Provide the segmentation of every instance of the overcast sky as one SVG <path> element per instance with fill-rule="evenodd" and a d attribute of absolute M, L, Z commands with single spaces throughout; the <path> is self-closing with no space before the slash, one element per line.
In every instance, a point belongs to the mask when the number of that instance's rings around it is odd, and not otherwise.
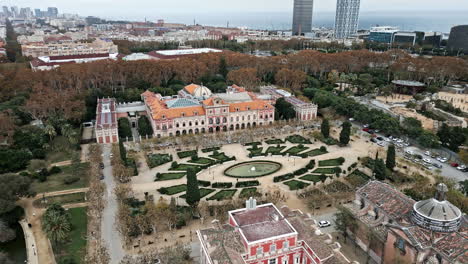
<path fill-rule="evenodd" d="M 167 13 L 196 13 L 211 12 L 215 11 L 220 12 L 232 12 L 247 11 L 258 12 L 263 11 L 267 12 L 278 11 L 287 12 L 292 10 L 292 6 L 293 0 L 0 0 L 0 5 L 15 5 L 21 7 L 44 8 L 50 6 L 54 6 L 59 8 L 60 13 L 77 13 L 81 15 L 116 16 L 120 15 L 125 16 L 131 13 L 144 16 L 148 14 L 152 16 Z M 365 11 L 404 10 L 413 11 L 424 10 L 433 10 L 437 11 L 446 10 L 468 10 L 468 0 L 361 0 L 361 9 L 364 13 Z M 334 11 L 336 4 L 336 0 L 315 0 L 315 12 L 326 11 Z"/>

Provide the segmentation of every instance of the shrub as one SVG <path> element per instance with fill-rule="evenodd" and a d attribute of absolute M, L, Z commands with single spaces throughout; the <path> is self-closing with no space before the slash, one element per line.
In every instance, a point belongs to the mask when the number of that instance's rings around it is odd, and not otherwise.
<path fill-rule="evenodd" d="M 60 173 L 62 171 L 60 167 L 54 166 L 50 169 L 49 173 L 52 174 L 50 175 Z"/>
<path fill-rule="evenodd" d="M 237 188 L 241 188 L 255 186 L 259 186 L 260 184 L 258 180 L 251 180 L 253 181 L 249 181 L 237 182 L 235 186 Z"/>
<path fill-rule="evenodd" d="M 294 170 L 294 175 L 299 176 L 297 175 L 301 175 L 307 172 L 309 170 L 306 168 L 302 168 L 300 169 L 299 169 L 295 171 Z"/>
<path fill-rule="evenodd" d="M 215 188 L 221 188 L 225 189 L 230 188 L 234 185 L 230 182 L 216 182 L 212 184 L 212 187 Z"/>
<path fill-rule="evenodd" d="M 68 176 L 64 178 L 64 183 L 68 185 L 71 184 L 72 184 L 79 181 L 80 179 L 79 177 L 75 176 Z"/>
<path fill-rule="evenodd" d="M 321 151 L 326 152 L 327 150 L 328 149 L 324 146 L 321 146 L 320 149 Z"/>
<path fill-rule="evenodd" d="M 212 183 L 208 181 L 198 180 L 199 185 L 203 187 L 209 187 L 211 184 Z"/>
<path fill-rule="evenodd" d="M 309 170 L 313 169 L 315 166 L 315 160 L 311 160 L 311 162 L 310 160 L 307 166 L 306 164 L 306 169 Z"/>

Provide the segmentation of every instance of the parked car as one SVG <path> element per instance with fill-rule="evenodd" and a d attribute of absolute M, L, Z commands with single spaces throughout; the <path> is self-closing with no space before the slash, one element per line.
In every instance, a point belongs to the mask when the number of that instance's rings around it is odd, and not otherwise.
<path fill-rule="evenodd" d="M 364 124 L 363 127 L 365 128 L 369 128 L 369 125 L 368 124 Z"/>
<path fill-rule="evenodd" d="M 103 169 L 106 167 L 104 165 L 101 161 L 100 166 L 100 168 Z"/>
<path fill-rule="evenodd" d="M 322 228 L 331 226 L 331 223 L 328 221 L 319 221 L 318 225 Z"/>
<path fill-rule="evenodd" d="M 430 159 L 426 158 L 424 158 L 423 161 L 430 164 L 432 161 Z"/>
<path fill-rule="evenodd" d="M 375 138 L 371 138 L 371 142 L 376 143 L 377 143 L 377 140 Z"/>
<path fill-rule="evenodd" d="M 450 166 L 454 167 L 458 167 L 460 165 L 457 163 L 451 163 Z"/>
<path fill-rule="evenodd" d="M 464 165 L 460 165 L 456 168 L 459 170 L 463 170 L 466 169 L 466 166 Z"/>
<path fill-rule="evenodd" d="M 104 178 L 104 175 L 100 175 L 100 180 L 104 180 L 105 176 Z"/>
<path fill-rule="evenodd" d="M 434 162 L 432 165 L 437 168 L 439 169 L 443 167 L 441 164 Z"/>
<path fill-rule="evenodd" d="M 414 155 L 414 152 L 410 150 L 406 150 L 405 152 L 410 155 Z"/>
<path fill-rule="evenodd" d="M 385 139 L 384 138 L 379 136 L 376 138 L 381 141 Z"/>
<path fill-rule="evenodd" d="M 427 151 L 423 153 L 425 154 L 423 155 L 430 156 L 430 152 L 428 151 Z"/>
<path fill-rule="evenodd" d="M 378 144 L 379 146 L 384 147 L 385 145 L 385 143 L 383 142 L 379 142 Z"/>
<path fill-rule="evenodd" d="M 367 128 L 364 128 L 362 130 L 365 132 L 367 132 L 371 129 Z"/>

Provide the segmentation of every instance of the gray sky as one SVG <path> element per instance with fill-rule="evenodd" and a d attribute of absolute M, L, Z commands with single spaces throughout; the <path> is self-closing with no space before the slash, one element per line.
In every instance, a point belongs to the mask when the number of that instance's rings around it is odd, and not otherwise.
<path fill-rule="evenodd" d="M 168 13 L 196 13 L 211 12 L 215 11 L 220 12 L 230 12 L 249 11 L 258 12 L 263 11 L 267 12 L 278 11 L 287 12 L 292 10 L 292 6 L 293 0 L 0 0 L 0 5 L 15 5 L 22 7 L 44 8 L 48 6 L 54 6 L 58 7 L 61 13 L 78 13 L 81 15 L 92 15 L 109 16 L 110 14 L 126 16 L 130 13 L 141 15 L 154 15 Z M 433 10 L 437 11 L 450 10 L 468 10 L 468 0 L 361 0 L 361 9 L 363 12 L 385 10 L 391 11 L 402 10 L 414 11 L 423 10 Z M 334 11 L 337 0 L 315 0 L 315 12 L 326 11 Z"/>

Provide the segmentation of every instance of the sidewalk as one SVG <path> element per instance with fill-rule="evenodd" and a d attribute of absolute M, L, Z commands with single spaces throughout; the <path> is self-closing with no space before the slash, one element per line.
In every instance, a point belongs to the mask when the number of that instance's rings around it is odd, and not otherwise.
<path fill-rule="evenodd" d="M 32 231 L 29 227 L 27 221 L 23 219 L 23 220 L 19 221 L 24 233 L 25 241 L 27 256 L 27 263 L 30 264 L 39 264 L 37 251 L 36 246 L 36 242 Z"/>

